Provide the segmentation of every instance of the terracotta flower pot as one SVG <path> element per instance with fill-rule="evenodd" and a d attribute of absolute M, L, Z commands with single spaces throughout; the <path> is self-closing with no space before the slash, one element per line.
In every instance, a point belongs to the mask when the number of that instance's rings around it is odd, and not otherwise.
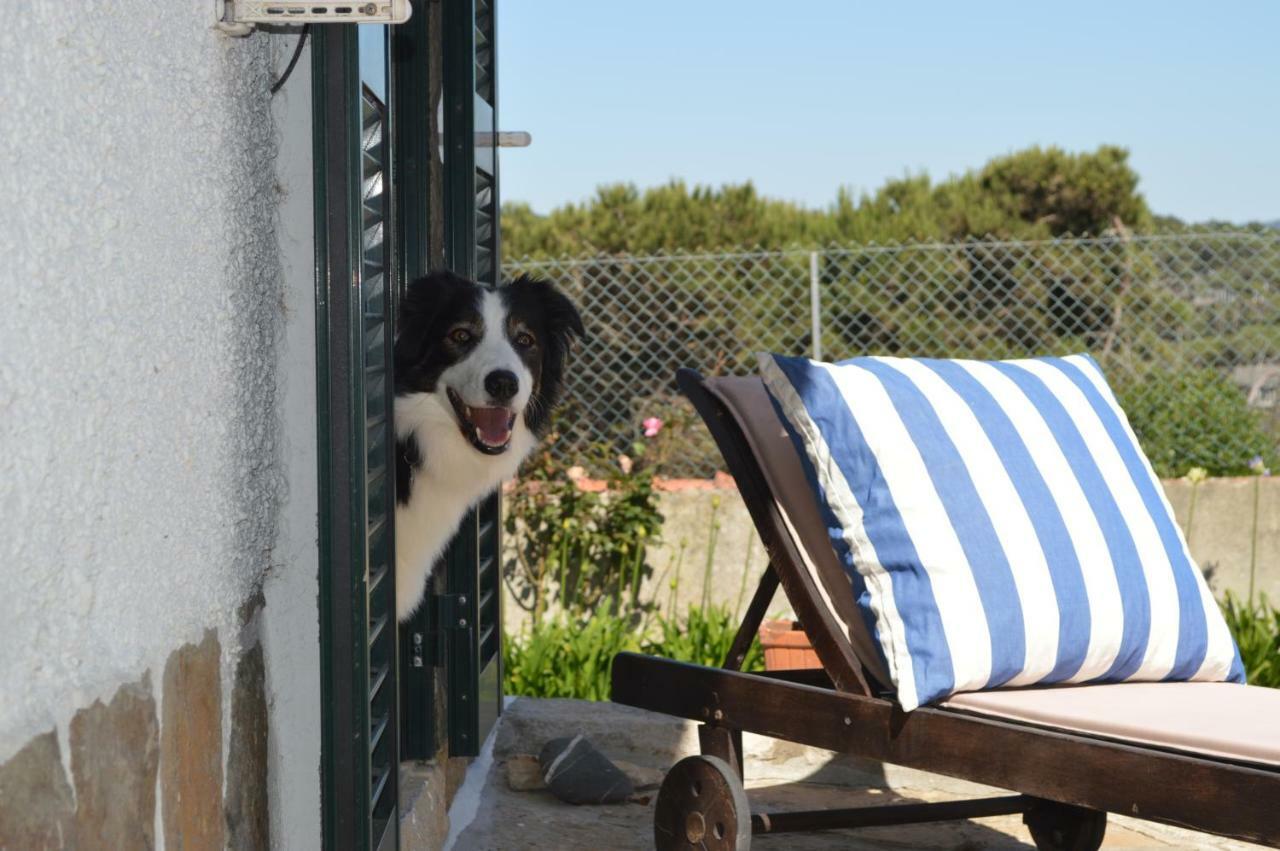
<path fill-rule="evenodd" d="M 766 620 L 760 626 L 758 634 L 764 653 L 766 670 L 770 671 L 823 668 L 819 660 L 799 622 L 790 620 Z"/>

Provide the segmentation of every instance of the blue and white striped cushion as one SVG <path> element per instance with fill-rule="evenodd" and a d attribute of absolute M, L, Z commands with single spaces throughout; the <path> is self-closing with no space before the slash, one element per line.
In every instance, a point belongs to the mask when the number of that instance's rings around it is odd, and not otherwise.
<path fill-rule="evenodd" d="M 1008 361 L 859 358 L 835 364 L 761 354 L 761 374 L 800 452 L 861 609 L 873 627 L 903 708 L 911 709 L 958 692 L 1037 683 L 1144 680 L 1243 680 L 1243 669 L 1230 632 L 1189 552 L 1159 483 L 1095 361 L 1089 355 Z"/>

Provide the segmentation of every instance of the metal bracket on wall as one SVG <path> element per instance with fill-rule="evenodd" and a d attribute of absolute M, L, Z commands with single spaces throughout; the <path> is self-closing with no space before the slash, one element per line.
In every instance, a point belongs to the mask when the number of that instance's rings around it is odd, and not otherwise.
<path fill-rule="evenodd" d="M 402 24 L 409 20 L 413 10 L 409 0 L 214 0 L 216 28 L 227 35 L 241 37 L 250 35 L 259 24 L 279 26 L 332 23 L 377 24 Z"/>
<path fill-rule="evenodd" d="M 475 133 L 476 147 L 508 147 L 517 148 L 528 147 L 532 141 L 531 134 L 525 131 L 500 131 L 496 133 L 479 131 Z"/>

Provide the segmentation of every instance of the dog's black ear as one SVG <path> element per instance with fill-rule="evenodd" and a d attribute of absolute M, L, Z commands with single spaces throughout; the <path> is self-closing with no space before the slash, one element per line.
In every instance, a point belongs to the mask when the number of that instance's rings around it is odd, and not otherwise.
<path fill-rule="evenodd" d="M 456 294 L 474 287 L 473 283 L 447 270 L 437 269 L 409 283 L 398 307 L 398 330 L 428 325 L 445 306 L 451 304 Z"/>
<path fill-rule="evenodd" d="M 581 316 L 573 302 L 549 281 L 522 274 L 506 286 L 509 303 L 523 305 L 541 315 L 541 323 L 546 337 L 541 356 L 541 372 L 535 395 L 526 412 L 526 422 L 535 433 L 542 434 L 547 427 L 549 414 L 557 406 L 564 391 L 564 374 L 568 355 L 574 341 L 585 337 L 585 330 Z"/>
<path fill-rule="evenodd" d="M 580 314 L 573 302 L 549 281 L 522 274 L 508 285 L 516 294 L 542 306 L 546 320 L 548 331 L 563 347 L 568 348 L 573 341 L 585 337 L 585 330 Z"/>
<path fill-rule="evenodd" d="M 585 328 L 579 312 L 575 304 L 566 296 L 552 285 L 549 297 L 550 310 L 548 316 L 552 332 L 561 338 L 567 345 L 586 336 Z"/>

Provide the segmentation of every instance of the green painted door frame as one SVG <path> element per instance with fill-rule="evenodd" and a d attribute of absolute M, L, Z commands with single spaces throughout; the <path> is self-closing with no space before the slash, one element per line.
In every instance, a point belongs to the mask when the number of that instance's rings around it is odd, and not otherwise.
<path fill-rule="evenodd" d="M 406 283 L 440 264 L 490 284 L 498 282 L 497 159 L 492 148 L 476 147 L 477 131 L 497 137 L 492 0 L 417 0 L 410 24 L 361 33 L 354 24 L 312 26 L 316 319 L 323 840 L 325 849 L 390 849 L 399 844 L 398 767 L 401 759 L 433 757 L 447 736 L 450 756 L 475 755 L 501 709 L 499 502 L 495 494 L 465 520 L 420 614 L 401 628 L 395 619 L 394 526 L 393 334 L 396 302 Z"/>
<path fill-rule="evenodd" d="M 388 187 L 390 117 L 377 92 L 360 74 L 360 37 L 354 25 L 313 26 L 312 60 L 315 220 L 317 412 L 322 755 L 322 836 L 325 849 L 386 849 L 398 846 L 398 774 L 399 756 L 393 517 L 394 496 L 391 368 L 393 303 L 387 245 L 392 207 Z"/>
<path fill-rule="evenodd" d="M 408 24 L 395 29 L 392 51 L 396 89 L 397 141 L 396 154 L 402 285 L 439 265 L 489 284 L 498 283 L 498 210 L 496 154 L 491 147 L 476 146 L 477 133 L 496 133 L 493 6 L 489 0 L 445 0 L 439 3 L 415 3 L 415 14 Z M 422 608 L 401 632 L 401 716 L 404 720 L 402 752 L 405 758 L 434 758 L 446 739 L 450 756 L 475 756 L 501 710 L 500 548 L 500 502 L 495 494 L 464 520 Z"/>
<path fill-rule="evenodd" d="M 477 138 L 496 139 L 497 125 L 494 1 L 490 0 L 454 0 L 445 5 L 443 26 L 445 42 L 444 108 L 445 112 L 445 220 L 454 226 L 446 230 L 446 259 L 452 270 L 493 286 L 499 283 L 498 185 L 497 154 L 492 144 L 477 146 Z M 501 711 L 501 534 L 500 497 L 494 493 L 466 518 L 446 559 L 449 592 L 471 628 L 456 631 L 448 660 L 449 742 L 451 756 L 475 756 Z"/>

